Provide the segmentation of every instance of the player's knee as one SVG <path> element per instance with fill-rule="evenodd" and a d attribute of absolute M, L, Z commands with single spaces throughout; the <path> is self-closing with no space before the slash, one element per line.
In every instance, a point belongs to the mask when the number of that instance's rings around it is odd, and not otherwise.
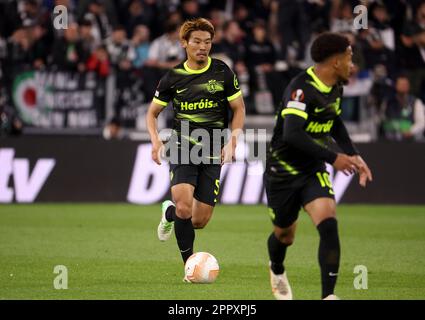
<path fill-rule="evenodd" d="M 287 246 L 289 246 L 293 244 L 294 243 L 294 239 L 295 239 L 294 235 L 285 235 L 287 236 L 283 236 L 280 240 L 281 242 Z"/>
<path fill-rule="evenodd" d="M 192 221 L 192 224 L 195 229 L 202 229 L 206 226 L 207 222 L 202 220 L 201 221 L 197 220 L 196 221 Z"/>
<path fill-rule="evenodd" d="M 185 202 L 181 201 L 176 203 L 176 212 L 177 216 L 183 219 L 187 219 L 191 217 L 192 216 L 191 211 L 191 206 Z"/>
<path fill-rule="evenodd" d="M 290 232 L 283 231 L 281 232 L 275 232 L 275 234 L 277 238 L 279 241 L 287 246 L 293 245 L 295 237 L 294 233 Z"/>

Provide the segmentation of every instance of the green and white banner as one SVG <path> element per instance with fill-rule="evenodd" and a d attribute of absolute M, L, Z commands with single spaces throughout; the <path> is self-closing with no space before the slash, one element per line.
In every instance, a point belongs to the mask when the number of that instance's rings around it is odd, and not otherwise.
<path fill-rule="evenodd" d="M 99 126 L 101 118 L 104 113 L 104 97 L 105 95 L 104 84 L 97 79 L 95 74 L 90 73 L 84 74 L 75 72 L 41 71 L 25 71 L 20 72 L 15 75 L 11 89 L 11 95 L 13 103 L 24 122 L 29 126 L 49 128 L 94 128 Z"/>

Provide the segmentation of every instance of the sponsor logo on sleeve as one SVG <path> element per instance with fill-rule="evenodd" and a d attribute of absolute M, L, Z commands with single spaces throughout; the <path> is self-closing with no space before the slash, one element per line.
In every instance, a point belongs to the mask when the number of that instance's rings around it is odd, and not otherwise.
<path fill-rule="evenodd" d="M 304 95 L 303 90 L 299 89 L 298 89 L 294 91 L 293 91 L 291 95 L 291 98 L 292 100 L 301 102 L 304 101 Z"/>

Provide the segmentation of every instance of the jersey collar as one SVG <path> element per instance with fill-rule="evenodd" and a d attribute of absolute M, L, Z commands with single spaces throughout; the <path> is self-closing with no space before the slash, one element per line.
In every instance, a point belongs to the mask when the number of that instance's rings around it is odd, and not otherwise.
<path fill-rule="evenodd" d="M 195 70 L 196 69 L 192 69 L 188 66 L 187 62 L 188 61 L 184 62 L 184 67 L 187 72 L 191 74 L 199 74 L 204 72 L 207 71 L 211 64 L 211 59 L 212 58 L 208 57 L 208 61 L 206 66 L 204 68 Z"/>
<path fill-rule="evenodd" d="M 327 93 L 331 92 L 332 88 L 323 83 L 317 76 L 314 72 L 313 70 L 313 66 L 309 68 L 306 71 L 308 75 L 309 75 L 312 77 L 314 82 L 312 83 L 311 84 L 317 88 L 320 92 Z"/>

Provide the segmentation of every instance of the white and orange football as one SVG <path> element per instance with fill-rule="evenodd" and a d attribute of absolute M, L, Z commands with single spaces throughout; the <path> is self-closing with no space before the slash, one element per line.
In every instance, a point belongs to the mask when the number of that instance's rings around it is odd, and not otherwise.
<path fill-rule="evenodd" d="M 217 259 L 209 253 L 205 252 L 198 252 L 193 254 L 192 254 L 186 262 L 185 267 L 185 276 L 190 282 L 195 283 L 213 283 L 216 279 L 218 275 L 219 271 L 219 267 Z"/>

